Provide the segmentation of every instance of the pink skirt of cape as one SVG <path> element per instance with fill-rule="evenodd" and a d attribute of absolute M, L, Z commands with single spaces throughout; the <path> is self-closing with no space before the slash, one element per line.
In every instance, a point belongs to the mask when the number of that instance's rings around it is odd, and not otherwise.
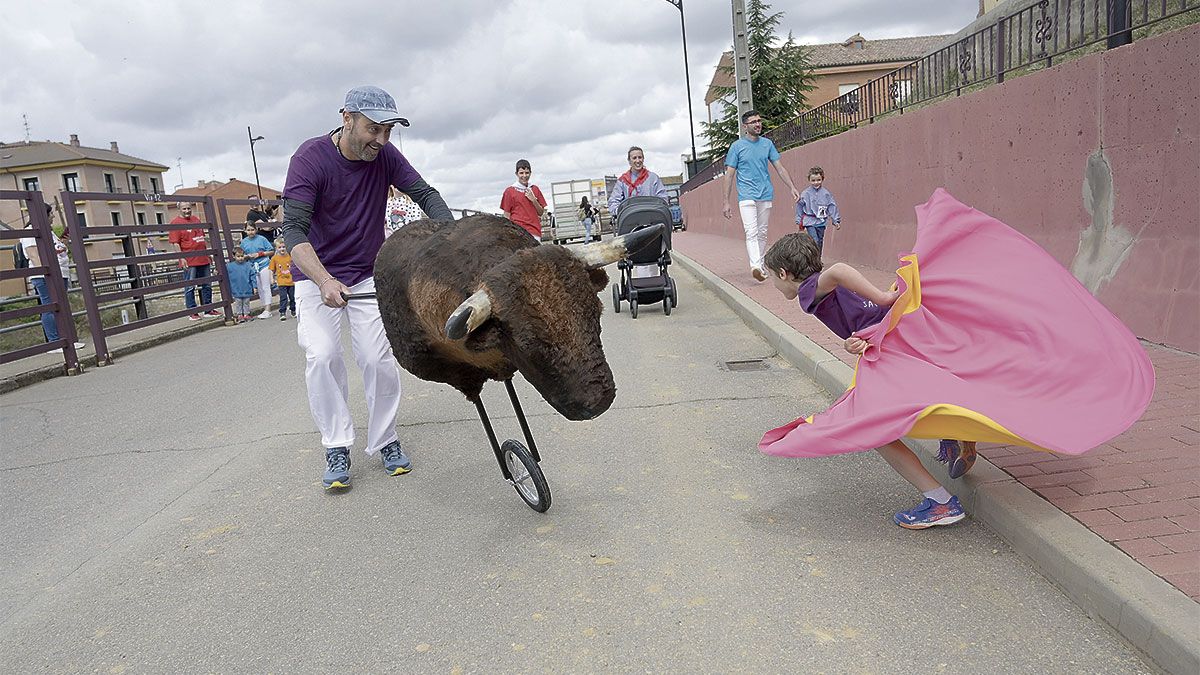
<path fill-rule="evenodd" d="M 1154 375 L 1149 358 L 1132 333 L 1062 266 L 1034 242 L 994 218 L 966 206 L 939 187 L 928 202 L 916 208 L 918 226 L 912 284 L 905 283 L 904 267 L 913 265 L 912 256 L 904 256 L 898 283 L 904 294 L 884 320 L 855 334 L 872 344 L 856 365 L 855 383 L 828 410 L 766 432 L 758 447 L 765 454 L 792 457 L 823 456 L 872 449 L 909 434 L 924 419 L 921 437 L 992 441 L 937 433 L 961 431 L 964 415 L 998 425 L 1029 447 L 1074 455 L 1088 451 L 1120 434 L 1141 416 L 1153 395 Z"/>

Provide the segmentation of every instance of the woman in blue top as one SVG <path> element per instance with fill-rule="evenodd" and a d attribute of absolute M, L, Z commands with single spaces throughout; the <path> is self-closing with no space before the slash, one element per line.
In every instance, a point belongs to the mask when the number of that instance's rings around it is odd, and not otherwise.
<path fill-rule="evenodd" d="M 240 246 L 249 262 L 254 265 L 257 276 L 258 294 L 263 307 L 263 311 L 258 318 L 271 318 L 271 274 L 269 268 L 270 259 L 274 253 L 274 245 L 265 236 L 259 235 L 256 226 L 247 224 Z"/>

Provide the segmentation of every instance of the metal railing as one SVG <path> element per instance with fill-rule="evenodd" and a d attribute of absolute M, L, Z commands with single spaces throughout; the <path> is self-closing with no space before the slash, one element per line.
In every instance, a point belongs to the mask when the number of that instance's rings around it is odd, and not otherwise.
<path fill-rule="evenodd" d="M 80 221 L 71 224 L 72 237 L 69 242 L 85 307 L 98 365 L 112 364 L 106 340 L 111 336 L 204 311 L 223 309 L 226 321 L 232 321 L 230 290 L 225 268 L 222 246 L 213 244 L 220 241 L 213 201 L 210 197 L 173 196 L 170 201 L 196 203 L 204 210 L 204 222 L 180 224 L 90 225 Z M 133 240 L 155 232 L 202 228 L 207 230 L 208 249 L 183 252 L 175 251 L 140 255 Z M 149 301 L 178 295 L 185 288 L 214 282 L 219 286 L 221 300 L 152 315 Z M 93 201 L 121 202 L 162 201 L 161 195 L 141 193 L 83 193 L 66 191 L 61 194 L 67 214 L 77 213 L 77 203 Z M 159 264 L 180 264 L 185 257 L 212 256 L 208 277 L 171 281 L 172 274 Z M 107 239 L 121 240 L 124 256 L 93 260 L 88 258 L 86 244 Z M 104 326 L 101 310 L 133 304 L 136 317 L 128 322 L 112 326 Z"/>
<path fill-rule="evenodd" d="M 791 119 L 767 134 L 781 151 L 875 121 L 879 116 L 903 112 L 905 108 L 962 92 L 966 89 L 1001 81 L 1015 71 L 1048 67 L 1072 52 L 1083 53 L 1095 46 L 1114 47 L 1131 43 L 1133 31 L 1200 8 L 1200 0 L 1039 0 L 920 59 L 866 83 L 859 88 Z"/>
<path fill-rule="evenodd" d="M 19 328 L 26 329 L 38 325 L 43 314 L 52 313 L 58 331 L 59 339 L 0 353 L 0 364 L 60 349 L 63 354 L 65 371 L 69 374 L 83 372 L 74 344 L 77 336 L 63 277 L 66 271 L 60 268 L 49 217 L 40 191 L 8 191 L 0 191 L 0 200 L 17 200 L 25 202 L 31 225 L 25 230 L 0 230 L 0 241 L 18 240 L 15 245 L 19 247 L 21 238 L 34 238 L 40 264 L 17 269 L 0 271 L 0 280 L 21 279 L 29 283 L 30 277 L 41 276 L 51 302 L 22 308 L 0 311 L 0 323 L 26 317 L 39 316 L 39 321 L 19 324 Z M 25 296 L 16 300 L 28 300 Z"/>
<path fill-rule="evenodd" d="M 906 108 L 1003 81 L 1009 74 L 1051 66 L 1069 56 L 1131 43 L 1136 31 L 1188 12 L 1200 11 L 1200 0 L 1036 0 L 1029 5 L 922 58 L 868 82 L 857 89 L 810 110 L 765 133 L 781 151 L 836 134 L 891 114 L 902 114 Z M 724 169 L 720 157 L 681 186 L 682 193 L 706 183 Z"/>
<path fill-rule="evenodd" d="M 232 320 L 225 252 L 238 246 L 244 223 L 230 220 L 229 206 L 259 204 L 258 200 L 214 200 L 210 197 L 170 196 L 170 201 L 198 204 L 204 220 L 198 223 L 176 224 L 120 224 L 87 225 L 82 217 L 67 215 L 72 234 L 68 246 L 75 263 L 60 270 L 42 195 L 39 191 L 0 191 L 0 199 L 22 201 L 33 222 L 28 230 L 0 230 L 0 252 L 9 255 L 20 237 L 36 238 L 40 258 L 50 262 L 34 267 L 0 271 L 0 280 L 22 279 L 45 274 L 51 302 L 0 311 L 0 336 L 39 327 L 41 313 L 54 313 L 60 336 L 58 341 L 26 346 L 27 340 L 15 339 L 19 347 L 0 354 L 0 362 L 5 363 L 62 348 L 67 372 L 83 372 L 74 344 L 77 338 L 75 317 L 86 317 L 99 366 L 113 363 L 108 346 L 108 337 L 211 309 L 223 309 L 227 323 Z M 197 228 L 205 229 L 209 248 L 198 251 L 140 253 L 145 249 L 144 240 L 172 231 Z M 118 202 L 165 201 L 163 195 L 121 192 L 84 193 L 62 192 L 63 208 L 67 214 L 78 214 L 77 206 L 87 202 Z M 183 289 L 213 283 L 218 300 L 192 308 L 174 309 Z M 212 257 L 209 276 L 186 280 L 180 266 L 184 258 L 203 255 Z M 117 257 L 90 259 L 87 253 L 109 248 L 114 241 L 121 244 Z M 38 303 L 39 296 L 27 294 L 0 299 L 2 305 Z M 69 289 L 62 279 L 73 268 L 79 287 Z M 84 308 L 73 313 L 67 298 L 74 293 Z M 463 216 L 484 212 L 468 209 L 451 209 Z M 115 310 L 120 310 L 120 323 L 116 323 Z M 164 303 L 169 311 L 161 312 Z M 105 242 L 107 247 L 94 246 Z"/>

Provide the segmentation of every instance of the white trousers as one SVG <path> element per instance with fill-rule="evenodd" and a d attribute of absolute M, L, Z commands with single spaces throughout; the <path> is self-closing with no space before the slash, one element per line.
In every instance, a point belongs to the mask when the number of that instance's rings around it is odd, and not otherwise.
<path fill-rule="evenodd" d="M 258 272 L 258 292 L 263 312 L 269 312 L 271 307 L 271 301 L 272 297 L 271 290 L 271 281 L 272 273 L 268 266 Z"/>
<path fill-rule="evenodd" d="M 763 258 L 767 248 L 767 243 L 769 216 L 772 206 L 772 201 L 740 200 L 738 205 L 746 237 L 746 246 L 750 267 L 756 269 L 763 269 Z"/>
<path fill-rule="evenodd" d="M 305 376 L 311 412 L 325 448 L 352 446 L 355 439 L 354 422 L 349 409 L 347 373 L 341 343 L 343 320 L 349 318 L 352 351 L 362 374 L 368 410 L 368 438 L 364 451 L 373 456 L 379 449 L 397 439 L 395 426 L 401 393 L 399 369 L 384 330 L 377 302 L 373 299 L 354 299 L 342 308 L 331 308 L 322 303 L 319 286 L 309 280 L 300 280 L 295 284 L 298 343 L 306 352 Z M 374 293 L 374 278 L 369 278 L 350 288 L 353 293 Z"/>

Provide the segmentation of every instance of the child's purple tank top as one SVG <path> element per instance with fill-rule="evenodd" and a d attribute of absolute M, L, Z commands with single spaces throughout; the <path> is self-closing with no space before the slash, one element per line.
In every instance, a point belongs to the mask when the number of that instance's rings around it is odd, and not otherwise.
<path fill-rule="evenodd" d="M 816 299 L 816 288 L 820 274 L 816 272 L 799 284 L 797 300 L 802 310 L 816 317 L 838 336 L 844 339 L 850 337 L 854 332 L 880 322 L 887 314 L 890 308 L 881 307 L 849 290 L 839 286 L 819 300 Z"/>

